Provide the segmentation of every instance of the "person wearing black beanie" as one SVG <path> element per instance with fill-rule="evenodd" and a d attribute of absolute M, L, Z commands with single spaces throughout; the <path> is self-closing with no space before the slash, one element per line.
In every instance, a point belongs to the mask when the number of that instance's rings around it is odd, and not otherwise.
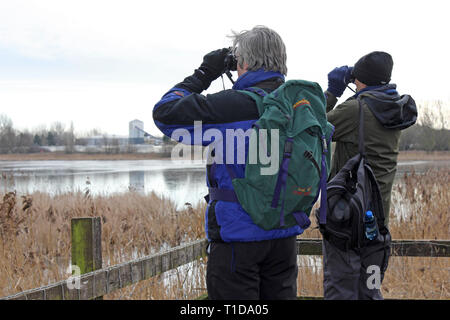
<path fill-rule="evenodd" d="M 362 83 L 368 86 L 384 85 L 389 83 L 391 79 L 391 75 L 393 67 L 393 60 L 390 54 L 380 51 L 374 51 L 360 58 L 356 63 L 353 68 L 352 73 L 353 77 L 358 80 Z"/>
<path fill-rule="evenodd" d="M 341 170 L 348 161 L 359 153 L 358 145 L 359 141 L 359 109 L 363 109 L 364 147 L 366 161 L 370 166 L 377 181 L 381 195 L 386 226 L 388 226 L 392 185 L 396 173 L 400 134 L 402 130 L 414 124 L 417 118 L 417 111 L 415 103 L 411 96 L 398 94 L 396 84 L 390 83 L 393 69 L 393 57 L 387 52 L 375 51 L 365 55 L 359 59 L 353 67 L 344 66 L 333 69 L 328 75 L 328 88 L 325 92 L 327 103 L 327 120 L 336 127 L 333 137 L 335 145 L 330 176 L 330 180 Z M 349 248 L 345 251 L 330 239 L 323 238 L 324 280 L 324 299 L 382 299 L 381 291 L 379 286 L 369 286 L 368 278 L 371 274 L 368 268 L 374 264 L 376 252 L 383 252 L 387 248 L 376 248 L 372 246 L 357 248 Z M 337 103 L 337 98 L 341 96 L 350 82 L 354 82 L 357 90 L 353 96 L 335 107 Z M 379 267 L 378 276 L 381 284 L 387 267 L 387 260 Z M 365 228 L 346 230 L 356 237 L 365 236 L 360 234 Z"/>

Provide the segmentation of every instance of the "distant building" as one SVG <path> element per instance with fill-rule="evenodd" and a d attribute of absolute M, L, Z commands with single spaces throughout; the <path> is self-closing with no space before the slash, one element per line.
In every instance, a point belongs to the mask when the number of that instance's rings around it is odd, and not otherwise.
<path fill-rule="evenodd" d="M 129 132 L 128 136 L 122 136 L 105 134 L 103 135 L 92 136 L 80 139 L 89 151 L 94 151 L 119 152 L 160 152 L 154 148 L 163 145 L 162 138 L 154 136 L 144 131 L 144 122 L 136 119 L 129 122 Z"/>
<path fill-rule="evenodd" d="M 132 144 L 143 144 L 144 142 L 145 131 L 144 130 L 144 122 L 136 119 L 137 120 L 130 121 L 129 124 L 129 143 Z"/>
<path fill-rule="evenodd" d="M 128 137 L 112 135 L 99 135 L 97 136 L 93 136 L 86 138 L 86 145 L 89 147 L 95 147 L 114 146 L 124 146 L 128 145 Z"/>

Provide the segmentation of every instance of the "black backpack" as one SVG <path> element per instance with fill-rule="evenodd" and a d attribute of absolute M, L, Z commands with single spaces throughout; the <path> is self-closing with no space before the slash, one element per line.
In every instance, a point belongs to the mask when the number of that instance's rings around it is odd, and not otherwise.
<path fill-rule="evenodd" d="M 382 199 L 378 184 L 371 168 L 367 161 L 364 149 L 364 113 L 360 98 L 358 98 L 359 106 L 359 153 L 355 156 L 347 161 L 343 168 L 327 183 L 327 211 L 325 223 L 319 224 L 319 229 L 325 239 L 343 251 L 351 249 L 369 248 L 369 252 L 375 251 L 381 254 L 374 255 L 378 257 L 374 263 L 385 269 L 390 255 L 391 237 L 389 230 L 385 225 L 385 217 Z M 365 235 L 365 214 L 368 210 L 372 211 L 377 223 L 378 233 L 377 237 L 370 241 Z M 316 215 L 319 219 L 319 210 L 317 210 Z M 379 261 L 381 257 L 384 261 Z"/>

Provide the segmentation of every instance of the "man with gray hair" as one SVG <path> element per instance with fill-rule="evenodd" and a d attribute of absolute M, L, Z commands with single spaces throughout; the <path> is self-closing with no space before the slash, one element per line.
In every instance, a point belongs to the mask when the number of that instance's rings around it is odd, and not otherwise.
<path fill-rule="evenodd" d="M 202 121 L 202 132 L 211 129 L 221 131 L 226 147 L 223 153 L 223 159 L 228 159 L 225 154 L 229 149 L 230 144 L 234 145 L 233 157 L 239 158 L 234 138 L 227 142 L 226 129 L 248 131 L 260 117 L 255 101 L 247 95 L 239 91 L 250 87 L 262 89 L 268 94 L 284 83 L 287 72 L 285 46 L 281 38 L 275 31 L 263 26 L 257 26 L 250 30 L 232 34 L 233 46 L 232 51 L 226 48 L 213 51 L 204 56 L 203 62 L 194 73 L 170 89 L 154 107 L 153 116 L 155 123 L 164 134 L 170 137 L 175 130 L 180 129 L 194 132 L 194 122 Z M 232 178 L 242 178 L 245 174 L 245 164 L 219 162 L 216 158 L 214 163 L 208 164 L 206 169 L 209 194 L 206 198 L 208 202 L 205 218 L 206 233 L 209 243 L 208 251 L 209 255 L 207 269 L 207 286 L 209 299 L 295 299 L 297 292 L 297 273 L 296 236 L 302 233 L 303 229 L 298 225 L 291 227 L 269 230 L 265 230 L 254 223 L 249 215 L 234 198 Z M 228 70 L 227 62 L 231 54 L 235 57 L 238 77 L 231 90 L 224 90 L 214 94 L 202 95 L 201 92 L 209 87 L 212 82 Z M 212 141 L 197 141 L 192 133 L 192 141 L 178 141 L 187 144 L 201 144 L 206 147 Z M 248 153 L 248 136 L 245 145 L 245 159 Z M 228 190 L 229 194 L 214 192 L 218 190 Z"/>

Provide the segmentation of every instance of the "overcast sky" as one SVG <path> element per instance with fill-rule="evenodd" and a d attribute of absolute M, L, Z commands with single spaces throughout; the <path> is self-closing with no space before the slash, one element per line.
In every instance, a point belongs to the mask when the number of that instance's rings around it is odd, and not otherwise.
<path fill-rule="evenodd" d="M 223 1 L 53 0 L 0 0 L 0 113 L 9 116 L 18 129 L 31 129 L 60 120 L 68 126 L 72 120 L 78 133 L 95 128 L 114 134 L 128 134 L 128 121 L 138 118 L 144 122 L 145 129 L 154 134 L 159 133 L 153 124 L 152 113 L 153 106 L 167 90 L 190 74 L 200 65 L 203 55 L 215 49 L 229 46 L 231 30 L 240 31 L 258 25 L 266 25 L 279 33 L 286 44 L 288 59 L 288 79 L 303 79 L 317 82 L 326 90 L 328 72 L 337 66 L 354 64 L 361 56 L 375 50 L 388 51 L 394 58 L 392 82 L 397 83 L 399 93 L 410 93 L 417 102 L 440 99 L 449 104 L 450 53 L 448 35 L 450 29 L 448 1 L 320 1 Z M 220 77 L 207 92 L 212 92 L 224 89 Z M 230 82 L 225 77 L 225 88 L 231 88 Z M 351 92 L 346 92 L 343 98 L 348 97 Z"/>

